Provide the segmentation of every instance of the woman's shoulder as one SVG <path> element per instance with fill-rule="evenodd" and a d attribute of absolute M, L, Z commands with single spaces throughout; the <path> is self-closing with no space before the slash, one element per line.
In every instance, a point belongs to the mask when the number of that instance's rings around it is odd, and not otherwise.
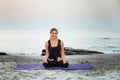
<path fill-rule="evenodd" d="M 50 42 L 50 41 L 50 39 L 45 42 L 46 43 Z"/>
<path fill-rule="evenodd" d="M 44 43 L 47 45 L 49 44 L 50 40 L 48 40 Z"/>
<path fill-rule="evenodd" d="M 63 41 L 64 40 L 58 39 L 62 45 Z"/>

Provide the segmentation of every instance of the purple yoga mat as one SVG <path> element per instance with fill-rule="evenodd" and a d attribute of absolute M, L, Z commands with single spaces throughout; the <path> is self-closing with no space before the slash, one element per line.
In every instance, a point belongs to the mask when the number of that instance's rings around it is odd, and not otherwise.
<path fill-rule="evenodd" d="M 90 70 L 95 68 L 90 64 L 68 64 L 70 65 L 66 68 L 62 67 L 54 67 L 46 68 L 41 64 L 17 64 L 16 68 L 14 69 L 17 70 Z"/>

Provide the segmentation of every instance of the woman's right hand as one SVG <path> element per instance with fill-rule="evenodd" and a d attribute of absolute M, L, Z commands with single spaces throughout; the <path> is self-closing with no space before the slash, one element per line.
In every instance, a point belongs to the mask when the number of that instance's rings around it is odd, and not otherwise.
<path fill-rule="evenodd" d="M 47 59 L 44 59 L 44 63 L 48 63 Z"/>

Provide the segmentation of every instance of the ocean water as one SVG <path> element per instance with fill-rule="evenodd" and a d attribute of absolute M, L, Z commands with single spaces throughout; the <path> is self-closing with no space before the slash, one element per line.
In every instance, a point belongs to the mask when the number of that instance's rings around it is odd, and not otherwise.
<path fill-rule="evenodd" d="M 46 30 L 46 32 L 41 30 L 42 31 L 1 31 L 0 34 L 0 52 L 5 52 L 9 54 L 16 55 L 41 55 L 42 49 L 44 49 L 44 45 L 45 43 L 49 38 L 49 34 Z M 76 35 L 71 35 L 71 34 L 67 32 L 65 35 L 59 35 L 59 38 L 63 40 L 64 42 L 64 46 L 67 47 L 71 47 L 77 49 L 83 49 L 94 50 L 98 51 L 103 52 L 106 54 L 109 54 L 120 53 L 120 37 L 111 37 L 99 36 L 101 37 L 97 36 L 87 37 L 86 35 L 86 37 L 78 35 L 74 36 Z"/>

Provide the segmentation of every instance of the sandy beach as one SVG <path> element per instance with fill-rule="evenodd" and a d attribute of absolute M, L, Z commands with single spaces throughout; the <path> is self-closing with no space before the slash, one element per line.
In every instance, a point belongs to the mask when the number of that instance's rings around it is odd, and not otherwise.
<path fill-rule="evenodd" d="M 60 79 L 65 80 L 118 80 L 120 79 L 119 74 L 120 76 L 120 54 L 96 54 L 92 55 L 72 55 L 66 56 L 67 59 L 69 63 L 88 63 L 94 66 L 94 69 L 90 70 L 71 70 L 73 71 L 67 70 L 14 70 L 14 69 L 17 64 L 24 63 L 29 64 L 33 63 L 37 63 L 42 64 L 42 62 L 44 58 L 44 56 L 34 56 L 16 55 L 6 55 L 0 56 L 0 80 L 62 80 Z"/>

